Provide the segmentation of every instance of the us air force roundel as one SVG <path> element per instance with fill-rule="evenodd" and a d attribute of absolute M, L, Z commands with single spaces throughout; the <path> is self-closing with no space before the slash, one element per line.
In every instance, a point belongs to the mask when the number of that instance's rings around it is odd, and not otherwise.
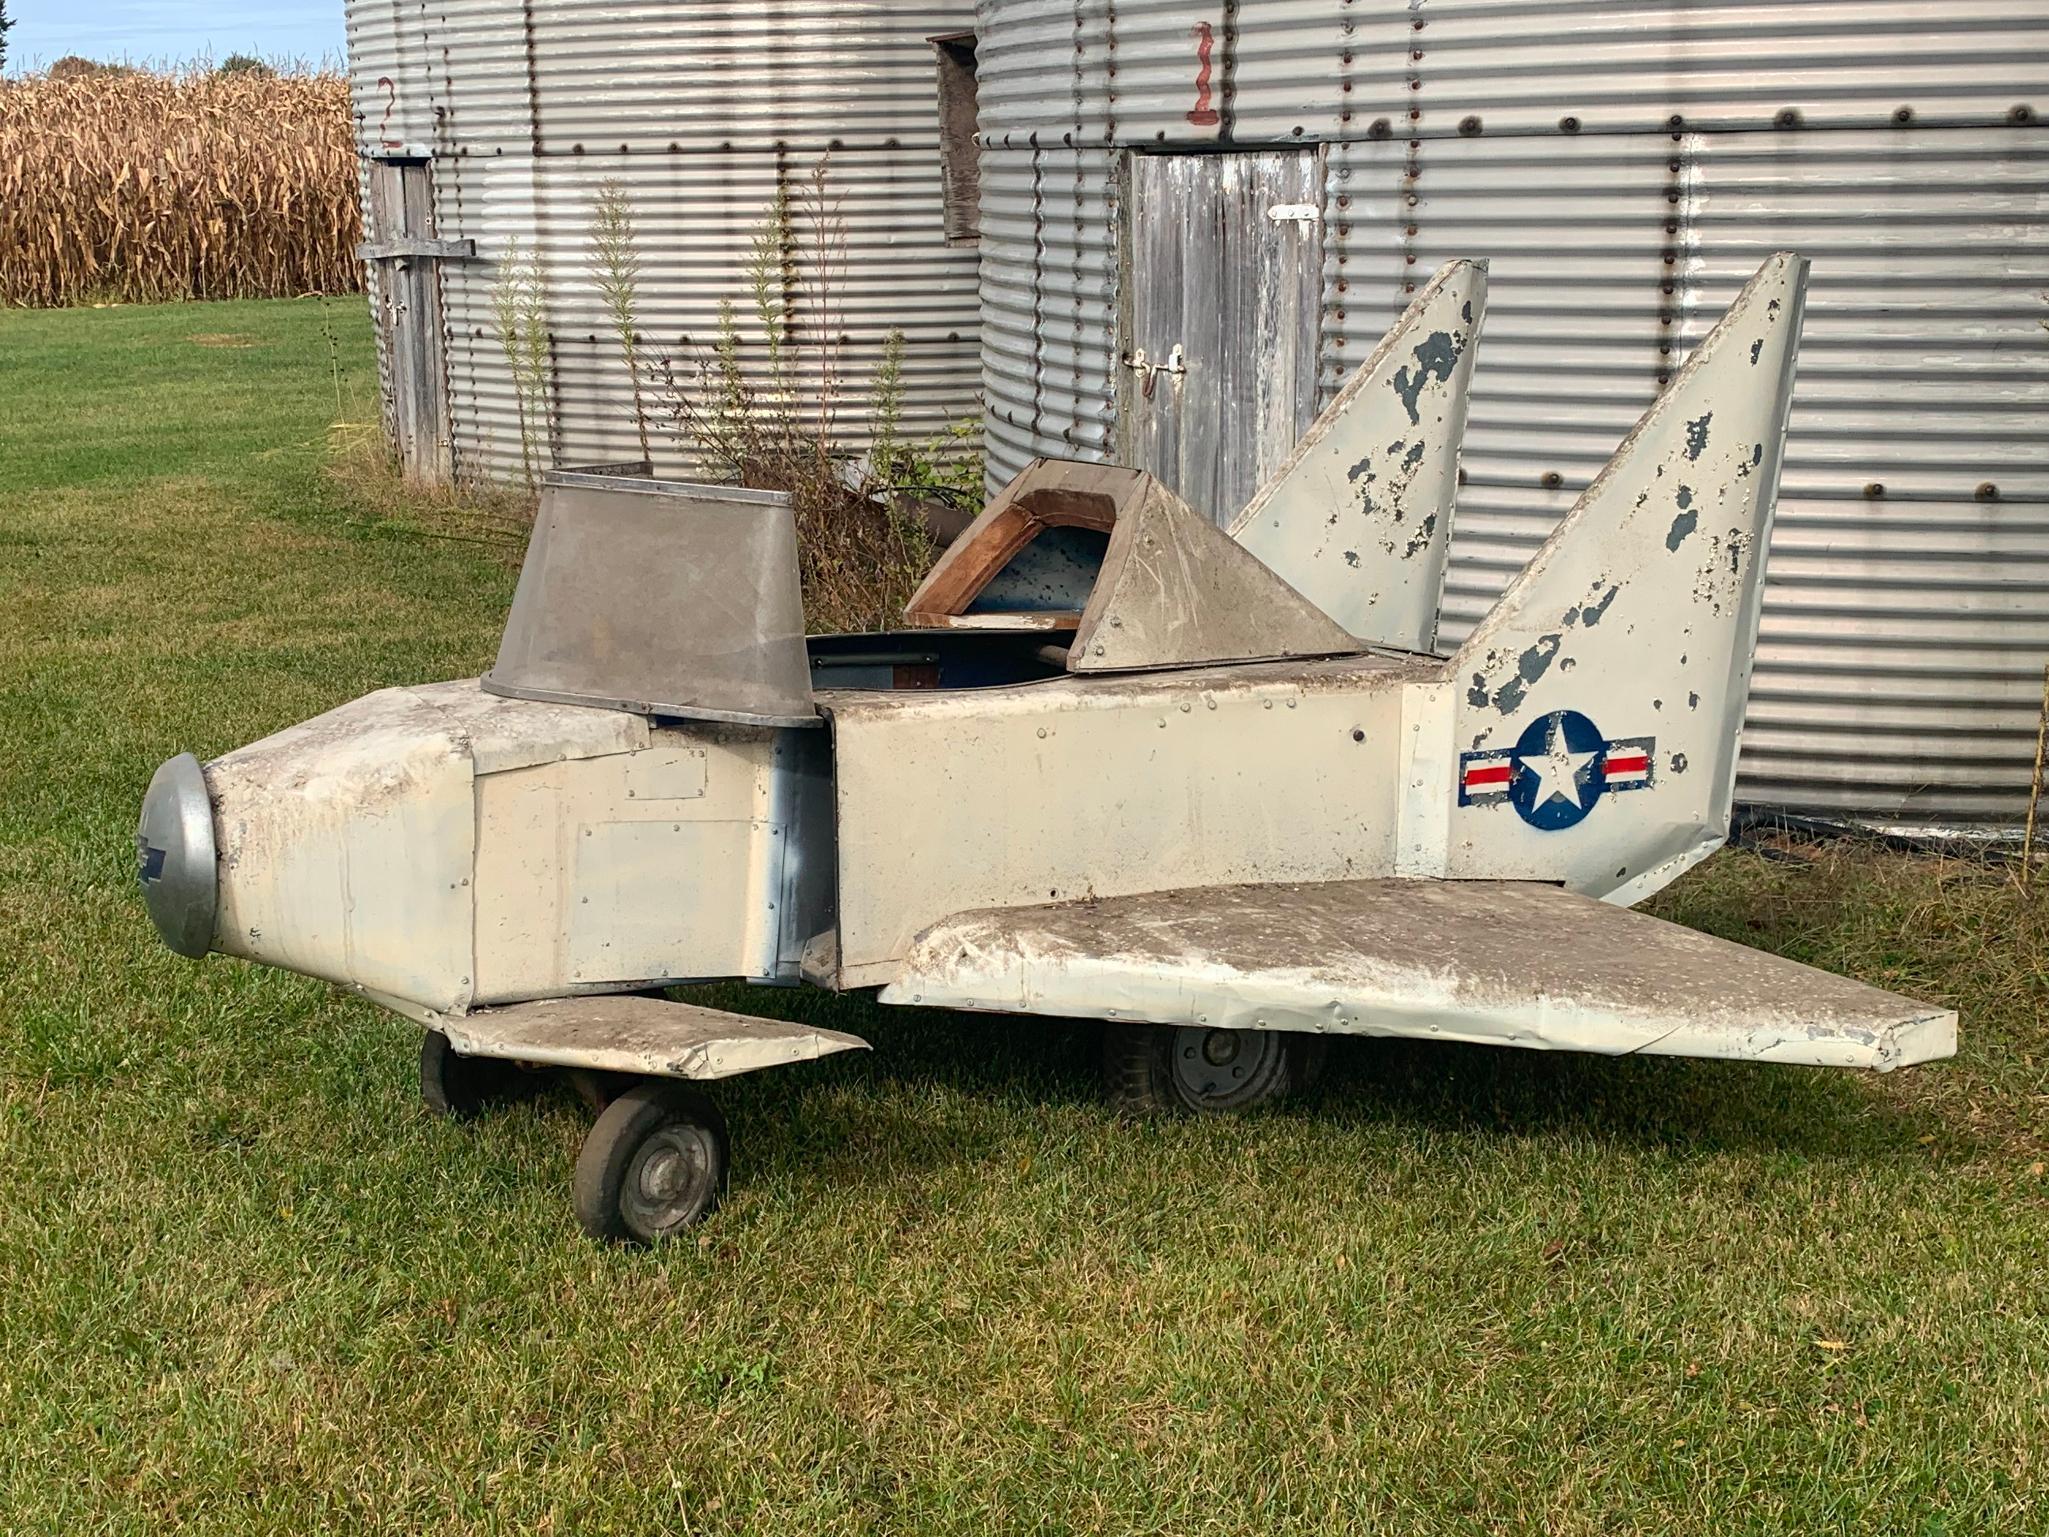
<path fill-rule="evenodd" d="M 1461 754 L 1458 804 L 1462 806 L 1509 802 L 1526 823 L 1541 830 L 1563 830 L 1580 822 L 1605 793 L 1648 788 L 1654 784 L 1655 737 L 1608 740 L 1585 714 L 1559 709 L 1532 720 L 1513 747 Z"/>

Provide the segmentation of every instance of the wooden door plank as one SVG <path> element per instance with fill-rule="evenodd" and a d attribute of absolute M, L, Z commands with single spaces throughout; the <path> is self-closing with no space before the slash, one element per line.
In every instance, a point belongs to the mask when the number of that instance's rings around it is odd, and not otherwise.
<path fill-rule="evenodd" d="M 1320 170 L 1315 150 L 1278 149 L 1211 154 L 1137 155 L 1132 162 L 1129 354 L 1157 367 L 1180 345 L 1186 373 L 1138 373 L 1126 384 L 1127 442 L 1134 460 L 1204 515 L 1224 526 L 1289 452 L 1315 416 L 1321 296 L 1321 233 L 1318 224 L 1272 220 L 1266 211 L 1277 204 L 1321 205 Z"/>
<path fill-rule="evenodd" d="M 1225 243 L 1229 222 L 1224 212 L 1226 157 L 1203 155 L 1176 157 L 1182 199 L 1172 214 L 1185 232 L 1186 247 L 1181 334 L 1173 339 L 1182 346 L 1182 374 L 1160 381 L 1163 389 L 1170 381 L 1179 399 L 1181 452 L 1177 483 L 1170 486 L 1191 506 L 1208 517 L 1214 500 L 1220 461 L 1219 445 L 1229 434 L 1223 398 L 1230 386 L 1224 341 L 1229 332 L 1224 310 L 1229 301 L 1230 255 Z"/>

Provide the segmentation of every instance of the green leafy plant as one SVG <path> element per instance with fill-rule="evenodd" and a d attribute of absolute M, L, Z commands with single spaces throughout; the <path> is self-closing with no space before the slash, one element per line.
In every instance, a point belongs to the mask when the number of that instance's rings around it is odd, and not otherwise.
<path fill-rule="evenodd" d="M 892 327 L 885 337 L 883 351 L 870 394 L 870 463 L 878 474 L 888 477 L 900 450 L 898 438 L 904 390 L 902 370 L 906 336 L 900 327 Z"/>

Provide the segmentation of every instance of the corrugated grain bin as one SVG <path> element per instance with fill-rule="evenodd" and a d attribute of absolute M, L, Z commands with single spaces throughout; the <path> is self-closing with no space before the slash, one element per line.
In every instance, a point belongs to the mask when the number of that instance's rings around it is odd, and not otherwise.
<path fill-rule="evenodd" d="M 1193 390 L 1197 339 L 1144 334 L 1144 288 L 1183 281 L 1132 259 L 1168 264 L 1190 217 L 1185 177 L 1138 170 L 1172 156 L 1297 157 L 1314 205 L 1264 210 L 1321 270 L 1316 383 L 1291 404 L 1296 421 L 1328 399 L 1432 270 L 1452 256 L 1492 261 L 1491 300 L 1475 378 L 1442 640 L 1455 644 L 1539 543 L 1765 254 L 1791 248 L 1813 259 L 1811 293 L 1738 794 L 1756 804 L 1914 827 L 1987 828 L 2016 823 L 2025 809 L 2049 625 L 2049 9 L 2028 0 L 1783 0 L 1705 8 L 1664 0 L 1541 7 L 1501 0 L 1252 0 L 1203 6 L 1150 0 L 981 0 L 977 44 L 983 142 L 981 309 L 990 480 L 1000 483 L 1036 453 L 1139 461 L 1134 353 L 1185 341 Z M 1213 348 L 1255 347 L 1257 302 L 1187 319 Z M 1219 457 L 1258 463 L 1227 435 L 1255 430 L 1248 414 L 1219 433 Z M 1211 515 L 1227 519 L 1246 490 L 1223 476 Z"/>
<path fill-rule="evenodd" d="M 976 254 L 971 241 L 947 241 L 933 38 L 969 27 L 972 8 L 855 0 L 807 11 L 765 0 L 719 3 L 457 0 L 427 9 L 350 1 L 348 15 L 351 81 L 369 204 L 373 283 L 388 420 L 411 469 L 428 476 L 508 475 L 523 470 L 522 409 L 493 308 L 494 289 L 511 243 L 538 257 L 549 353 L 545 413 L 527 412 L 529 445 L 542 463 L 590 464 L 641 458 L 630 381 L 596 287 L 588 230 L 600 183 L 618 181 L 639 231 L 641 330 L 650 359 L 670 358 L 687 384 L 715 341 L 720 300 L 734 301 L 757 373 L 765 347 L 752 320 L 746 266 L 753 238 L 781 189 L 797 200 L 820 160 L 846 229 L 825 323 L 808 303 L 793 315 L 799 412 L 817 397 L 817 335 L 839 336 L 840 424 L 859 443 L 871 384 L 889 330 L 905 332 L 903 433 L 928 436 L 975 409 L 977 338 Z M 690 463 L 688 442 L 656 431 L 650 443 L 658 470 L 677 473 Z M 796 261 L 816 255 L 799 205 Z"/>

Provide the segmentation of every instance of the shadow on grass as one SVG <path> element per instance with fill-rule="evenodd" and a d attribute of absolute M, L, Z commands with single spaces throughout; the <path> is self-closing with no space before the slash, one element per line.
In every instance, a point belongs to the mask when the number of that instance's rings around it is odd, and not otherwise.
<path fill-rule="evenodd" d="M 1815 1159 L 1928 1158 L 1921 1137 L 1960 1130 L 1872 1090 L 1869 1075 L 1842 1070 L 1656 1057 L 1611 1057 L 1407 1040 L 1335 1038 L 1324 1078 L 1310 1091 L 1271 1113 L 1324 1121 L 1338 1129 L 1379 1125 L 1518 1138 L 1570 1135 L 1688 1156 L 1740 1151 Z M 986 1156 L 1002 1141 L 995 1118 L 944 1112 L 941 1101 L 954 1095 L 1010 1108 L 1095 1111 L 1102 1103 L 1098 1065 L 1102 1028 L 1094 1022 L 887 1008 L 868 998 L 749 990 L 744 998 L 701 999 L 859 1033 L 875 1051 L 838 1057 L 792 1074 L 766 1074 L 721 1086 L 721 1095 L 760 1140 L 786 1144 L 797 1157 L 819 1156 L 836 1127 L 852 1151 L 876 1151 L 882 1101 L 864 1091 L 889 1089 L 890 1144 L 935 1162 Z M 902 1101 L 931 1101 L 941 1146 Z M 758 1144 L 754 1156 L 780 1163 L 787 1154 Z"/>
<path fill-rule="evenodd" d="M 1516 1137 L 1572 1133 L 1611 1143 L 1661 1147 L 1676 1153 L 1775 1152 L 1814 1158 L 1921 1155 L 1916 1142 L 1931 1130 L 1926 1118 L 1870 1093 L 1867 1075 L 1847 1070 L 1641 1056 L 1612 1057 L 1418 1041 L 1358 1039 L 1340 1042 L 1314 1104 L 1318 1112 L 1338 1119 L 1383 1118 L 1434 1129 L 1493 1132 Z"/>

